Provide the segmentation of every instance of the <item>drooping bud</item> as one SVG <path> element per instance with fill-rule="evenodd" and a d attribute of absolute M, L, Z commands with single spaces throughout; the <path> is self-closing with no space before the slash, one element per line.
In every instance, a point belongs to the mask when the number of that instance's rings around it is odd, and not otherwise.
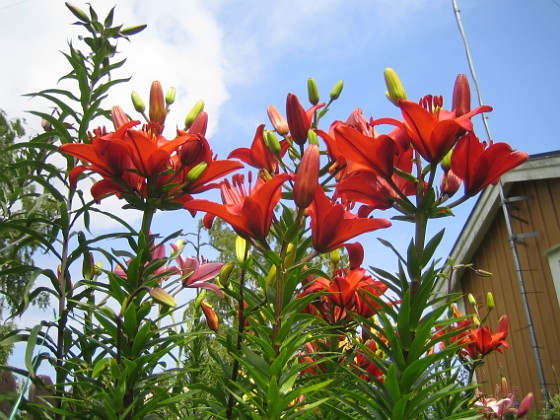
<path fill-rule="evenodd" d="M 224 264 L 221 269 L 217 279 L 221 287 L 226 288 L 229 284 L 229 278 L 234 268 L 234 264 L 230 262 L 229 262 L 225 264 Z"/>
<path fill-rule="evenodd" d="M 273 131 L 267 130 L 264 135 L 264 139 L 265 143 L 269 149 L 274 155 L 278 157 L 279 156 L 281 151 L 281 147 L 280 143 L 278 139 Z"/>
<path fill-rule="evenodd" d="M 297 172 L 293 191 L 294 201 L 298 207 L 302 210 L 308 207 L 312 202 L 318 187 L 319 183 L 320 157 L 318 145 L 310 144 L 305 151 L 300 165 Z"/>
<path fill-rule="evenodd" d="M 346 249 L 348 254 L 349 262 L 350 269 L 355 269 L 361 267 L 364 259 L 364 248 L 360 242 L 353 243 L 348 243 L 344 245 Z"/>
<path fill-rule="evenodd" d="M 310 102 L 312 105 L 316 105 L 319 101 L 319 96 L 318 87 L 314 78 L 309 78 L 307 82 L 308 93 L 308 97 Z"/>
<path fill-rule="evenodd" d="M 189 129 L 194 122 L 198 115 L 202 112 L 203 112 L 204 108 L 205 105 L 203 100 L 198 100 L 193 107 L 187 115 L 185 121 L 185 129 Z"/>
<path fill-rule="evenodd" d="M 491 277 L 494 275 L 490 272 L 485 270 L 479 269 L 474 269 L 474 271 L 477 276 L 484 277 Z"/>
<path fill-rule="evenodd" d="M 208 166 L 207 162 L 204 161 L 199 163 L 187 172 L 187 179 L 189 182 L 193 182 L 197 180 L 204 172 Z"/>
<path fill-rule="evenodd" d="M 344 86 L 344 84 L 342 80 L 341 80 L 337 82 L 333 88 L 330 93 L 330 99 L 333 101 L 338 99 L 339 98 Z"/>
<path fill-rule="evenodd" d="M 288 124 L 286 120 L 273 105 L 267 106 L 267 113 L 270 121 L 272 125 L 276 131 L 279 135 L 284 136 L 289 133 L 289 129 Z"/>
<path fill-rule="evenodd" d="M 451 169 L 444 172 L 441 179 L 440 186 L 441 194 L 445 196 L 450 197 L 454 195 L 458 190 L 461 184 L 461 179 L 455 175 Z"/>
<path fill-rule="evenodd" d="M 219 319 L 213 308 L 204 300 L 200 302 L 200 306 L 204 314 L 208 327 L 215 332 L 217 332 L 219 328 Z"/>
<path fill-rule="evenodd" d="M 112 106 L 111 114 L 113 123 L 115 130 L 116 130 L 123 125 L 130 121 L 130 120 L 124 111 L 120 106 L 114 106 L 113 108 Z"/>
<path fill-rule="evenodd" d="M 469 293 L 468 296 L 468 300 L 471 305 L 475 307 L 477 307 L 477 303 L 476 299 L 473 294 Z"/>
<path fill-rule="evenodd" d="M 495 303 L 493 295 L 491 292 L 488 292 L 487 295 L 487 306 L 488 310 L 491 310 L 495 308 Z"/>
<path fill-rule="evenodd" d="M 286 106 L 286 114 L 289 128 L 293 141 L 300 145 L 304 145 L 307 140 L 307 135 L 311 124 L 306 112 L 296 95 L 289 93 L 287 97 Z"/>
<path fill-rule="evenodd" d="M 157 302 L 164 305 L 172 308 L 176 306 L 176 300 L 166 291 L 163 288 L 157 287 L 153 288 L 149 288 L 149 293 L 152 298 Z"/>
<path fill-rule="evenodd" d="M 163 91 L 161 83 L 158 81 L 154 81 L 151 86 L 149 104 L 149 118 L 151 122 L 156 122 L 163 126 L 167 115 L 167 110 L 165 104 Z"/>
<path fill-rule="evenodd" d="M 174 87 L 170 87 L 166 93 L 165 98 L 165 102 L 168 106 L 174 103 L 176 96 L 176 88 Z"/>
<path fill-rule="evenodd" d="M 145 105 L 141 97 L 138 92 L 134 91 L 131 94 L 131 98 L 134 108 L 137 112 L 142 113 L 145 111 Z"/>
<path fill-rule="evenodd" d="M 456 79 L 453 92 L 452 110 L 455 111 L 455 116 L 458 117 L 467 113 L 470 112 L 471 99 L 470 94 L 470 88 L 467 76 L 463 74 L 459 74 Z"/>
<path fill-rule="evenodd" d="M 390 68 L 386 68 L 384 72 L 384 76 L 387 89 L 386 96 L 393 104 L 398 105 L 398 101 L 401 100 L 407 99 L 406 93 L 402 84 L 399 78 L 394 69 Z"/>
<path fill-rule="evenodd" d="M 125 36 L 129 36 L 134 35 L 144 30 L 147 26 L 146 24 L 140 24 L 142 25 L 137 25 L 125 28 L 120 30 L 119 33 L 120 34 Z"/>

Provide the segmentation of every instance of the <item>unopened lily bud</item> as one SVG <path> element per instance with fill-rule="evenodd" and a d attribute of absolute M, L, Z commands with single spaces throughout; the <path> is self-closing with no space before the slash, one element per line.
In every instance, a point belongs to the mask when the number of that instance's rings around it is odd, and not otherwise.
<path fill-rule="evenodd" d="M 171 245 L 172 251 L 172 252 L 169 257 L 169 259 L 176 259 L 182 252 L 184 248 L 185 242 L 184 240 L 180 239 L 176 242 L 177 243 Z"/>
<path fill-rule="evenodd" d="M 219 328 L 219 319 L 217 315 L 213 309 L 206 301 L 201 301 L 200 306 L 204 314 L 208 327 L 215 332 L 217 332 Z"/>
<path fill-rule="evenodd" d="M 294 265 L 297 253 L 297 247 L 294 243 L 289 243 L 287 247 L 285 259 L 284 257 L 284 265 L 287 269 L 288 268 Z"/>
<path fill-rule="evenodd" d="M 176 96 L 176 88 L 174 87 L 170 87 L 166 93 L 165 98 L 165 102 L 168 106 L 174 103 Z"/>
<path fill-rule="evenodd" d="M 99 261 L 95 263 L 94 271 L 94 275 L 97 276 L 101 275 L 103 271 L 103 262 L 101 261 Z"/>
<path fill-rule="evenodd" d="M 203 100 L 199 100 L 199 101 L 195 103 L 195 104 L 186 117 L 185 122 L 185 129 L 189 129 L 197 117 L 204 109 L 205 104 Z"/>
<path fill-rule="evenodd" d="M 501 379 L 501 392 L 502 396 L 506 397 L 508 394 L 508 385 L 507 380 L 505 376 L 502 376 Z"/>
<path fill-rule="evenodd" d="M 272 265 L 270 268 L 268 273 L 265 279 L 265 284 L 268 286 L 274 286 L 276 281 L 277 269 L 276 265 Z"/>
<path fill-rule="evenodd" d="M 341 253 L 339 248 L 334 249 L 336 250 L 331 251 L 329 256 L 330 258 L 330 262 L 335 266 L 337 266 L 339 263 L 341 259 Z"/>
<path fill-rule="evenodd" d="M 288 124 L 286 120 L 273 105 L 267 106 L 267 113 L 270 121 L 272 125 L 276 131 L 279 135 L 284 136 L 289 133 L 289 129 Z"/>
<path fill-rule="evenodd" d="M 494 275 L 490 272 L 485 270 L 479 269 L 474 269 L 475 274 L 481 277 L 491 277 Z"/>
<path fill-rule="evenodd" d="M 167 110 L 165 104 L 163 90 L 161 83 L 158 81 L 154 81 L 151 86 L 149 104 L 149 117 L 151 122 L 156 122 L 162 125 L 164 125 L 167 114 Z"/>
<path fill-rule="evenodd" d="M 137 112 L 143 113 L 145 110 L 145 105 L 141 97 L 138 92 L 134 91 L 131 94 L 131 99 L 134 107 Z"/>
<path fill-rule="evenodd" d="M 472 315 L 473 323 L 477 328 L 480 327 L 481 324 L 479 316 L 476 314 L 474 314 Z"/>
<path fill-rule="evenodd" d="M 532 392 L 530 392 L 523 398 L 519 405 L 518 410 L 516 415 L 518 419 L 526 415 L 533 404 L 534 400 L 534 396 Z"/>
<path fill-rule="evenodd" d="M 193 182 L 197 180 L 204 172 L 208 166 L 207 162 L 201 162 L 199 163 L 187 172 L 187 179 L 189 182 Z"/>
<path fill-rule="evenodd" d="M 166 291 L 163 288 L 157 287 L 154 288 L 149 288 L 149 293 L 152 298 L 157 302 L 166 306 L 171 307 L 176 307 L 176 300 Z"/>
<path fill-rule="evenodd" d="M 45 132 L 49 132 L 53 130 L 53 127 L 51 123 L 47 120 L 43 118 L 41 121 L 41 126 Z"/>
<path fill-rule="evenodd" d="M 113 123 L 115 130 L 116 130 L 123 125 L 129 122 L 130 121 L 128 117 L 124 111 L 120 106 L 114 106 L 113 108 L 112 106 L 111 114 Z"/>
<path fill-rule="evenodd" d="M 245 239 L 237 235 L 235 245 L 235 250 L 237 259 L 240 263 L 244 263 L 248 258 L 248 249 L 249 245 Z"/>
<path fill-rule="evenodd" d="M 397 105 L 399 100 L 403 100 L 407 98 L 406 93 L 402 84 L 399 78 L 394 69 L 390 68 L 386 68 L 384 72 L 384 76 L 387 89 L 386 96 L 393 104 Z"/>
<path fill-rule="evenodd" d="M 309 142 L 310 144 L 319 145 L 318 136 L 314 129 L 310 129 L 308 132 L 308 136 Z"/>
<path fill-rule="evenodd" d="M 194 306 L 196 310 L 197 309 L 199 308 L 201 303 L 206 297 L 207 293 L 205 289 L 203 289 L 197 296 L 195 300 Z"/>
<path fill-rule="evenodd" d="M 312 202 L 319 184 L 320 158 L 319 149 L 316 144 L 310 144 L 305 151 L 300 165 L 297 172 L 293 191 L 294 201 L 301 210 L 306 209 Z"/>
<path fill-rule="evenodd" d="M 310 102 L 312 105 L 316 105 L 319 101 L 319 96 L 318 87 L 315 80 L 313 78 L 309 78 L 307 82 L 308 93 L 308 97 Z"/>
<path fill-rule="evenodd" d="M 475 297 L 470 292 L 468 295 L 468 300 L 471 305 L 475 307 L 477 307 L 477 302 Z"/>
<path fill-rule="evenodd" d="M 442 176 L 440 184 L 440 188 L 442 195 L 449 197 L 453 196 L 458 190 L 461 184 L 461 179 L 453 173 L 451 169 L 444 172 Z"/>
<path fill-rule="evenodd" d="M 470 94 L 470 88 L 467 76 L 463 74 L 459 74 L 456 79 L 454 87 L 453 94 L 452 110 L 455 111 L 455 116 L 458 117 L 467 113 L 470 112 L 471 99 Z"/>
<path fill-rule="evenodd" d="M 493 295 L 491 292 L 488 292 L 487 297 L 487 306 L 488 310 L 491 310 L 495 308 L 495 303 Z"/>
<path fill-rule="evenodd" d="M 337 82 L 333 88 L 330 93 L 330 99 L 332 100 L 336 100 L 339 98 L 344 86 L 344 84 L 342 80 L 341 80 Z"/>
<path fill-rule="evenodd" d="M 275 156 L 279 156 L 281 151 L 281 148 L 280 143 L 278 139 L 273 131 L 266 131 L 264 135 L 265 144 L 266 144 L 269 149 Z"/>
<path fill-rule="evenodd" d="M 140 24 L 142 25 L 137 25 L 125 28 L 120 30 L 119 33 L 120 34 L 125 36 L 129 36 L 134 35 L 144 30 L 147 26 L 146 24 Z"/>
<path fill-rule="evenodd" d="M 82 274 L 84 279 L 89 281 L 90 280 L 94 277 L 95 273 L 95 266 L 93 256 L 94 255 L 90 252 L 84 255 L 84 256 L 82 268 Z"/>
<path fill-rule="evenodd" d="M 306 144 L 308 131 L 311 125 L 310 120 L 305 110 L 301 104 L 298 98 L 295 94 L 289 93 L 287 97 L 286 106 L 286 112 L 289 129 L 293 140 L 295 142 L 300 146 Z"/>
<path fill-rule="evenodd" d="M 441 166 L 443 170 L 447 171 L 448 170 L 451 168 L 451 162 L 453 151 L 453 149 L 451 149 L 443 158 L 440 163 Z"/>
<path fill-rule="evenodd" d="M 67 2 L 66 1 L 66 6 L 71 12 L 71 13 L 81 21 L 87 24 L 90 20 L 87 14 L 81 9 L 74 5 Z"/>
<path fill-rule="evenodd" d="M 218 277 L 218 281 L 221 287 L 226 288 L 229 284 L 229 278 L 234 268 L 234 264 L 230 262 L 224 264 L 221 269 Z"/>

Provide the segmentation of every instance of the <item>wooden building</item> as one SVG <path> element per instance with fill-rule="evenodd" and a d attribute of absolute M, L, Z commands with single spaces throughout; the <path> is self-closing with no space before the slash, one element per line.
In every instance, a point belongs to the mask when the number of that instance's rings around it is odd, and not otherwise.
<path fill-rule="evenodd" d="M 481 194 L 449 256 L 455 265 L 472 263 L 473 267 L 491 272 L 493 277 L 479 277 L 472 269 L 456 269 L 451 279 L 451 290 L 463 292 L 464 296 L 463 309 L 470 314 L 474 310 L 467 300 L 468 293 L 472 293 L 483 308 L 481 315 L 485 314 L 487 292 L 492 292 L 497 305 L 490 315 L 488 322 L 495 333 L 500 315 L 507 314 L 509 318 L 509 333 L 507 338 L 510 348 L 501 354 L 495 353 L 488 356 L 485 365 L 479 370 L 477 379 L 484 393 L 492 394 L 504 375 L 507 379 L 510 389 L 516 389 L 520 398 L 532 390 L 538 403 L 545 400 L 544 393 L 552 394 L 559 393 L 560 371 L 560 152 L 534 155 L 522 165 L 502 177 L 502 186 L 489 187 Z"/>

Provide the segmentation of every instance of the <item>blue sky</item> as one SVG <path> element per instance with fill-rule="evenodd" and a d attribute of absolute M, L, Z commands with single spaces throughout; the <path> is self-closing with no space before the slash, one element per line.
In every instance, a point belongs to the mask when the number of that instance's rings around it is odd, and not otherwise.
<path fill-rule="evenodd" d="M 147 97 L 151 80 L 161 80 L 165 87 L 176 86 L 178 98 L 168 119 L 168 135 L 176 124 L 180 125 L 192 105 L 203 98 L 210 116 L 209 138 L 214 151 L 224 158 L 234 147 L 248 146 L 259 123 L 267 123 L 266 108 L 271 103 L 283 110 L 287 93 L 292 91 L 305 100 L 307 77 L 315 77 L 324 98 L 339 79 L 346 83 L 343 93 L 326 118 L 324 128 L 334 119 L 345 119 L 354 108 L 361 107 L 367 117 L 399 116 L 398 111 L 384 97 L 383 68 L 392 66 L 399 74 L 411 100 L 427 94 L 444 94 L 448 106 L 456 74 L 469 72 L 451 1 L 435 0 L 290 0 L 280 1 L 214 0 L 169 0 L 165 2 L 119 0 L 114 21 L 128 25 L 147 23 L 148 28 L 129 43 L 120 43 L 119 50 L 129 59 L 120 76 L 132 76 L 131 82 L 116 89 L 107 105 L 119 104 L 132 113 L 129 95 L 133 89 Z M 533 154 L 560 149 L 555 124 L 560 118 L 556 100 L 560 95 L 560 6 L 553 0 L 458 0 L 485 104 L 494 106 L 489 121 L 494 141 L 507 141 L 516 149 Z M 0 0 L 0 49 L 4 57 L 0 72 L 0 107 L 11 117 L 26 117 L 30 134 L 37 130 L 40 123 L 23 111 L 31 109 L 45 109 L 45 104 L 23 98 L 22 94 L 54 86 L 67 67 L 59 51 L 65 51 L 68 39 L 75 39 L 77 32 L 70 24 L 75 20 L 60 0 Z M 387 255 L 373 239 L 378 235 L 393 241 L 401 248 L 410 241 L 410 229 L 400 225 L 381 233 L 370 235 L 367 240 L 366 264 L 387 266 Z M 448 220 L 447 247 L 451 246 L 464 222 L 469 208 L 467 204 L 453 220 Z M 156 219 L 156 227 L 167 233 L 177 228 L 177 215 L 161 214 Z M 101 16 L 105 14 L 115 1 L 95 0 L 93 4 Z M 185 231 L 193 227 L 192 220 L 186 212 L 183 217 Z M 123 202 L 108 200 L 105 205 L 119 209 Z M 486 138 L 478 121 L 479 137 Z M 36 313 L 36 319 L 44 318 L 44 314 Z M 76 5 L 86 8 L 84 3 L 75 1 Z"/>

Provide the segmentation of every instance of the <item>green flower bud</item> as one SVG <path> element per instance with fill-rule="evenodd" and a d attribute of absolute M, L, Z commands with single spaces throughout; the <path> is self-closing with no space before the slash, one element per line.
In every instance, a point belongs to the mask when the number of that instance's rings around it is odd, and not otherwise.
<path fill-rule="evenodd" d="M 229 284 L 229 278 L 234 268 L 234 264 L 230 262 L 225 264 L 224 264 L 221 269 L 218 277 L 218 281 L 221 287 L 226 288 Z"/>
<path fill-rule="evenodd" d="M 186 129 L 190 128 L 193 123 L 198 115 L 204 110 L 205 105 L 203 100 L 199 100 L 193 107 L 189 113 L 188 114 L 185 120 L 185 127 Z"/>
<path fill-rule="evenodd" d="M 142 25 L 137 25 L 125 28 L 120 30 L 119 33 L 120 34 L 125 36 L 129 36 L 134 35 L 144 30 L 147 26 L 146 24 L 140 24 Z"/>
<path fill-rule="evenodd" d="M 315 131 L 316 130 L 310 129 L 308 132 L 308 139 L 310 144 L 316 145 L 318 146 L 319 144 L 318 137 Z"/>
<path fill-rule="evenodd" d="M 249 245 L 245 239 L 239 236 L 237 236 L 235 244 L 235 251 L 237 259 L 240 263 L 244 263 L 248 258 L 248 249 Z"/>
<path fill-rule="evenodd" d="M 176 307 L 176 300 L 168 292 L 163 289 L 159 287 L 154 288 L 149 288 L 149 293 L 152 298 L 157 302 L 163 305 L 170 307 Z"/>
<path fill-rule="evenodd" d="M 491 292 L 488 292 L 487 295 L 487 306 L 488 310 L 491 310 L 495 308 L 495 303 L 493 295 Z"/>
<path fill-rule="evenodd" d="M 289 243 L 287 247 L 285 259 L 284 257 L 284 265 L 287 269 L 288 268 L 293 266 L 295 262 L 297 252 L 297 248 L 293 243 Z"/>
<path fill-rule="evenodd" d="M 485 270 L 479 269 L 474 269 L 474 271 L 477 276 L 484 277 L 492 277 L 493 274 L 490 272 Z"/>
<path fill-rule="evenodd" d="M 199 308 L 201 303 L 206 297 L 207 291 L 204 289 L 203 288 L 196 298 L 195 301 L 194 305 L 195 309 L 197 309 Z"/>
<path fill-rule="evenodd" d="M 386 93 L 387 98 L 394 104 L 397 105 L 399 100 L 403 100 L 407 98 L 406 93 L 402 84 L 399 78 L 394 69 L 390 68 L 386 68 L 384 72 L 384 76 L 386 84 L 388 90 Z"/>
<path fill-rule="evenodd" d="M 145 105 L 142 99 L 138 93 L 139 92 L 133 91 L 131 94 L 131 99 L 134 107 L 137 112 L 143 113 L 146 110 Z"/>
<path fill-rule="evenodd" d="M 266 144 L 269 149 L 275 156 L 279 156 L 281 151 L 281 148 L 280 143 L 278 139 L 273 131 L 266 131 L 264 135 L 265 144 Z"/>
<path fill-rule="evenodd" d="M 172 87 L 170 87 L 166 93 L 165 97 L 165 101 L 168 106 L 174 103 L 176 95 L 176 88 Z"/>
<path fill-rule="evenodd" d="M 451 149 L 443 158 L 441 162 L 441 166 L 443 170 L 447 171 L 448 170 L 451 168 L 451 160 L 453 152 L 453 149 Z"/>
<path fill-rule="evenodd" d="M 208 165 L 205 161 L 199 163 L 187 172 L 187 179 L 189 182 L 193 182 L 199 178 L 204 172 L 206 169 Z"/>
<path fill-rule="evenodd" d="M 71 11 L 71 13 L 81 21 L 85 23 L 91 22 L 87 14 L 82 10 L 76 6 L 67 2 L 65 4 L 67 8 Z"/>
<path fill-rule="evenodd" d="M 336 249 L 330 252 L 330 260 L 333 265 L 336 266 L 338 265 L 341 259 L 341 253 L 339 248 Z"/>
<path fill-rule="evenodd" d="M 265 284 L 268 286 L 274 286 L 276 281 L 277 269 L 276 265 L 272 265 L 270 268 L 265 280 Z"/>
<path fill-rule="evenodd" d="M 475 307 L 477 307 L 477 302 L 475 297 L 470 292 L 468 295 L 468 300 L 471 305 Z"/>
<path fill-rule="evenodd" d="M 343 81 L 341 80 L 337 82 L 333 88 L 330 93 L 330 99 L 334 101 L 334 100 L 338 99 L 343 89 L 344 85 Z"/>
<path fill-rule="evenodd" d="M 313 78 L 309 78 L 307 82 L 308 93 L 308 97 L 310 102 L 312 105 L 316 105 L 319 101 L 319 96 L 318 87 L 315 80 Z"/>

